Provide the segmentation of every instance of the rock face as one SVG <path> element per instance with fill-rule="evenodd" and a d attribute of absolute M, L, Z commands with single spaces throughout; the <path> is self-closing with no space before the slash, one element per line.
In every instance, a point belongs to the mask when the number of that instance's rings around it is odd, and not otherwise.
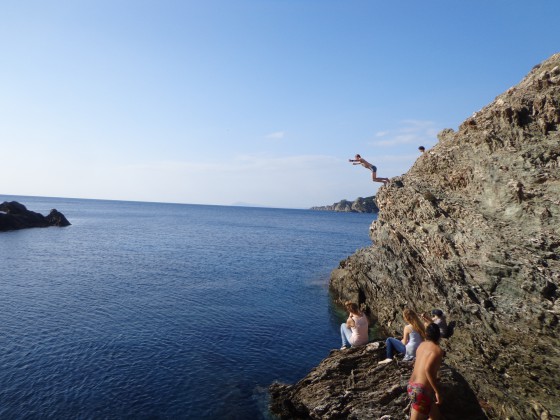
<path fill-rule="evenodd" d="M 560 227 L 560 54 L 556 54 L 532 70 L 520 84 L 497 97 L 495 101 L 467 119 L 456 132 L 448 129 L 438 134 L 439 142 L 434 148 L 420 156 L 408 173 L 381 187 L 376 197 L 380 212 L 369 230 L 374 245 L 359 251 L 341 263 L 331 276 L 330 289 L 335 298 L 355 300 L 366 306 L 370 316 L 390 335 L 401 335 L 402 309 L 406 306 L 421 312 L 441 307 L 456 324 L 454 335 L 444 344 L 447 366 L 467 381 L 488 418 L 534 419 L 560 418 L 560 341 L 559 337 Z M 330 369 L 323 369 L 320 374 L 314 371 L 286 394 L 287 404 L 298 408 L 297 413 L 309 413 L 317 408 L 307 405 L 305 397 L 316 385 L 311 386 L 313 378 L 322 383 L 326 395 L 334 386 L 328 382 Z M 371 388 L 355 387 L 348 392 L 361 396 L 333 396 L 332 405 L 350 398 L 354 400 L 375 391 Z M 340 390 L 351 381 L 352 367 L 345 367 L 346 375 L 338 379 L 335 386 Z M 353 366 L 364 363 L 358 354 Z M 394 386 L 399 386 L 401 378 L 394 376 Z M 394 412 L 388 408 L 378 413 L 387 414 Z"/>
<path fill-rule="evenodd" d="M 0 206 L 0 231 L 4 231 L 22 229 L 35 227 L 64 226 L 69 226 L 70 224 L 63 214 L 54 209 L 46 217 L 38 213 L 28 210 L 24 205 L 14 201 L 10 202 L 3 202 Z"/>
<path fill-rule="evenodd" d="M 377 213 L 379 210 L 375 200 L 375 196 L 365 197 L 366 198 L 358 197 L 355 201 L 351 202 L 347 200 L 342 200 L 339 202 L 332 205 L 324 206 L 320 206 L 312 207 L 311 210 L 327 211 L 346 212 L 371 213 Z"/>
<path fill-rule="evenodd" d="M 404 419 L 410 412 L 410 402 L 406 389 L 413 365 L 407 361 L 380 366 L 377 362 L 385 358 L 385 349 L 377 343 L 371 343 L 366 346 L 348 349 L 343 351 L 336 350 L 305 378 L 293 386 L 274 384 L 270 387 L 271 411 L 283 419 L 299 419 L 308 418 L 325 420 L 330 419 L 378 419 L 384 416 L 394 419 Z M 463 377 L 453 368 L 444 364 L 440 371 L 441 397 L 443 401 L 440 410 L 444 418 L 459 420 L 470 420 L 487 419 L 473 392 Z"/>

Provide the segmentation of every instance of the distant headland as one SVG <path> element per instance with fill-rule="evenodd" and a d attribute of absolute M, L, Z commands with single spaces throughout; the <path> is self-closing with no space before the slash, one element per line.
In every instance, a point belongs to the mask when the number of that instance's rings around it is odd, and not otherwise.
<path fill-rule="evenodd" d="M 57 226 L 62 227 L 71 225 L 64 215 L 53 208 L 46 217 L 39 213 L 28 210 L 23 204 L 15 201 L 0 203 L 0 231 L 6 231 L 15 230 L 38 227 L 44 227 Z"/>
<path fill-rule="evenodd" d="M 365 197 L 366 198 L 359 197 L 353 201 L 349 201 L 344 199 L 331 205 L 323 206 L 319 206 L 311 207 L 311 210 L 326 211 L 344 212 L 367 213 L 378 213 L 379 209 L 378 208 L 375 200 L 375 196 Z"/>

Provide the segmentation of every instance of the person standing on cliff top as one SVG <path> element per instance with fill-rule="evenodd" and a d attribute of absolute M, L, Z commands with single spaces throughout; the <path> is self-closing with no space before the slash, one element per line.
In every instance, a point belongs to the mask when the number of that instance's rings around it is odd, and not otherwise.
<path fill-rule="evenodd" d="M 408 394 L 412 401 L 410 420 L 436 419 L 440 419 L 440 414 L 438 406 L 442 401 L 437 384 L 437 374 L 442 362 L 444 351 L 439 347 L 440 331 L 439 326 L 434 323 L 430 323 L 426 328 L 426 341 L 422 342 L 417 350 L 414 368 L 407 387 Z"/>
<path fill-rule="evenodd" d="M 387 184 L 389 180 L 389 178 L 387 178 L 377 177 L 377 167 L 368 162 L 364 159 L 358 154 L 356 154 L 354 159 L 349 159 L 349 163 L 350 162 L 354 165 L 361 165 L 372 172 L 372 181 L 377 182 L 381 182 L 385 184 Z"/>

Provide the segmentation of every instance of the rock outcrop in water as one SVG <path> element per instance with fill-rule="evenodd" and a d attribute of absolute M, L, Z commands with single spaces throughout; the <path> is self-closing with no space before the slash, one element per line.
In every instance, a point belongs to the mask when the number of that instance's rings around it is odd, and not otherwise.
<path fill-rule="evenodd" d="M 387 334 L 400 334 L 402 326 L 401 309 L 407 306 L 419 311 L 441 308 L 456 322 L 455 334 L 442 345 L 447 350 L 445 365 L 466 380 L 488 418 L 547 419 L 560 417 L 560 341 L 559 337 L 560 225 L 560 54 L 556 54 L 534 68 L 521 83 L 497 97 L 495 101 L 467 119 L 456 132 L 448 129 L 438 134 L 439 142 L 434 148 L 420 156 L 408 173 L 393 180 L 378 191 L 376 198 L 380 211 L 369 232 L 374 244 L 349 257 L 332 273 L 330 288 L 336 298 L 356 300 L 365 305 Z M 392 396 L 373 396 L 378 387 L 390 388 L 390 382 L 357 382 L 355 371 L 371 356 L 364 354 L 348 361 L 338 354 L 329 356 L 330 368 L 325 362 L 296 385 L 274 394 L 279 385 L 272 388 L 272 407 L 293 407 L 292 417 L 341 418 L 340 411 L 347 401 L 371 395 L 371 406 L 399 404 L 405 410 L 401 375 L 396 371 L 393 384 L 396 390 Z M 380 413 L 403 419 L 403 414 L 389 408 L 367 415 L 367 411 L 345 412 L 348 418 L 376 418 Z M 328 402 L 320 403 L 319 394 L 329 395 Z M 447 418 L 460 418 L 458 412 L 447 412 Z M 383 376 L 373 366 L 369 376 Z"/>
<path fill-rule="evenodd" d="M 46 217 L 38 213 L 29 210 L 22 204 L 15 201 L 11 202 L 3 202 L 0 206 L 0 231 L 5 231 L 14 230 L 37 227 L 61 226 L 59 227 L 69 226 L 70 224 L 64 215 L 53 208 Z"/>
<path fill-rule="evenodd" d="M 332 205 L 322 206 L 316 206 L 311 208 L 311 210 L 325 211 L 346 212 L 369 213 L 377 213 L 379 210 L 375 200 L 375 196 L 371 196 L 363 198 L 361 196 L 352 202 L 347 200 L 342 200 Z"/>

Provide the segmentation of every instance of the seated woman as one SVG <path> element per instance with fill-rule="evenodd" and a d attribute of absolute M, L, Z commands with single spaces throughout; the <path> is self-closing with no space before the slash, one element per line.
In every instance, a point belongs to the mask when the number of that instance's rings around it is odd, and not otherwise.
<path fill-rule="evenodd" d="M 416 350 L 420 344 L 426 337 L 425 327 L 418 316 L 415 312 L 407 308 L 403 312 L 403 317 L 407 324 L 404 328 L 403 335 L 403 339 L 399 340 L 391 337 L 386 339 L 386 359 L 378 363 L 383 364 L 391 362 L 395 353 L 405 354 L 404 360 L 414 360 L 416 354 Z"/>
<path fill-rule="evenodd" d="M 368 320 L 364 313 L 360 311 L 357 304 L 349 301 L 345 302 L 345 306 L 349 313 L 349 316 L 346 323 L 341 324 L 340 331 L 341 331 L 342 345 L 341 350 L 345 349 L 346 347 L 364 345 L 368 342 Z"/>

